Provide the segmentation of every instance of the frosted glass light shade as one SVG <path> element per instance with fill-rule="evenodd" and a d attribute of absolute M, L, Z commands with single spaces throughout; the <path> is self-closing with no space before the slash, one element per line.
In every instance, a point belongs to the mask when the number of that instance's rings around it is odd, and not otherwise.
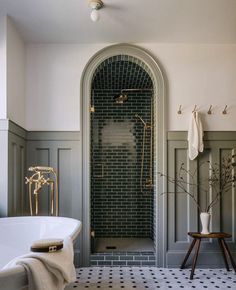
<path fill-rule="evenodd" d="M 99 14 L 98 10 L 94 9 L 93 9 L 90 16 L 92 21 L 95 22 L 97 22 L 98 21 L 100 17 L 99 18 Z"/>

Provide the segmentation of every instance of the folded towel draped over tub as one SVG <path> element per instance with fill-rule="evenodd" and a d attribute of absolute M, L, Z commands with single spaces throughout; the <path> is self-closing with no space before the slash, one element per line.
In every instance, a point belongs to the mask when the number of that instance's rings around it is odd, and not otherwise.
<path fill-rule="evenodd" d="M 191 116 L 189 127 L 188 136 L 188 142 L 189 158 L 190 160 L 194 160 L 198 155 L 199 152 L 203 152 L 204 147 L 203 142 L 203 130 L 201 121 L 200 116 L 198 113 L 199 112 L 194 111 Z"/>
<path fill-rule="evenodd" d="M 33 252 L 16 258 L 8 263 L 4 268 L 5 269 L 13 267 L 17 265 L 22 265 L 26 269 L 28 277 L 29 287 L 30 290 L 60 290 L 64 289 L 66 285 L 70 283 L 75 281 L 76 275 L 75 268 L 73 262 L 74 257 L 73 244 L 71 238 L 67 237 L 64 241 L 64 245 L 62 250 L 56 252 L 48 253 L 37 253 Z"/>

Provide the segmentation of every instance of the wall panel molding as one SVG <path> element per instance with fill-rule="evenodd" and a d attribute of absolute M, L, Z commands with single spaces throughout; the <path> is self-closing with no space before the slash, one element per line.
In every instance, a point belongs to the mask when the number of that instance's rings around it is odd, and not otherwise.
<path fill-rule="evenodd" d="M 0 216 L 14 216 L 21 215 L 23 211 L 23 197 L 25 188 L 24 183 L 25 166 L 26 158 L 26 137 L 27 133 L 24 129 L 8 119 L 4 120 L 0 120 L 0 165 L 0 174 L 1 178 L 0 185 L 0 196 L 1 200 L 0 211 Z"/>
<path fill-rule="evenodd" d="M 13 216 L 18 216 L 23 214 L 24 196 L 26 190 L 24 176 L 25 176 L 26 156 L 26 140 L 13 133 L 9 131 L 8 136 L 8 215 Z"/>
<path fill-rule="evenodd" d="M 38 141 L 42 140 L 46 141 L 61 141 L 59 140 L 68 141 L 80 141 L 80 132 L 74 131 L 68 131 L 64 132 L 60 131 L 29 131 L 31 132 L 27 132 L 27 140 L 30 141 Z"/>
<path fill-rule="evenodd" d="M 193 171 L 196 170 L 196 180 L 203 180 L 211 174 L 209 166 L 198 166 L 205 161 L 210 160 L 212 164 L 216 163 L 220 163 L 223 157 L 235 152 L 236 148 L 236 132 L 205 132 L 204 137 L 204 152 L 199 155 L 194 161 L 190 161 L 188 157 L 188 151 L 187 132 L 178 132 L 168 132 L 168 175 L 175 178 L 182 163 L 184 163 L 187 170 Z M 172 267 L 178 266 L 183 258 L 189 246 L 190 240 L 186 233 L 190 231 L 201 231 L 198 209 L 190 197 L 185 194 L 179 193 L 177 188 L 172 184 L 168 184 L 168 191 L 173 193 L 167 195 L 168 205 L 167 215 L 168 243 L 168 247 L 166 256 L 167 262 L 167 266 Z M 228 239 L 228 243 L 234 256 L 236 257 L 236 244 L 235 235 L 236 213 L 236 207 L 235 190 L 232 186 L 232 189 L 224 195 L 221 201 L 212 209 L 211 215 L 211 231 L 223 231 L 232 234 L 232 239 Z M 205 240 L 201 246 L 201 253 L 199 259 L 198 264 L 202 266 L 222 266 L 223 262 L 220 250 L 217 241 L 213 240 Z M 195 195 L 202 205 L 205 203 L 205 193 L 198 190 Z"/>
<path fill-rule="evenodd" d="M 59 202 L 59 216 L 71 217 L 82 221 L 82 184 L 81 180 L 82 168 L 81 147 L 80 136 L 79 132 L 30 132 L 29 134 L 31 139 L 27 139 L 27 167 L 38 165 L 50 166 L 56 169 L 58 176 Z M 48 215 L 49 213 L 49 204 L 48 191 L 45 187 L 40 194 L 41 200 L 41 213 Z M 80 255 L 82 244 L 81 245 L 82 235 L 81 233 L 75 245 L 75 262 L 76 266 L 81 266 L 81 259 Z M 27 207 L 26 209 L 29 214 L 28 197 L 25 195 L 25 203 Z M 30 175 L 27 171 L 25 175 Z"/>
<path fill-rule="evenodd" d="M 82 166 L 80 132 L 28 132 L 10 120 L 0 120 L 0 180 L 0 216 L 6 216 L 29 215 L 28 193 L 24 177 L 29 175 L 28 167 L 36 165 L 52 166 L 57 170 L 59 177 L 59 215 L 78 219 L 82 221 L 82 176 L 81 178 Z M 40 200 L 41 214 L 49 215 L 49 206 L 48 191 L 45 187 L 40 194 Z M 75 262 L 78 267 L 80 264 L 80 252 L 82 235 L 80 235 L 75 247 Z"/>
<path fill-rule="evenodd" d="M 0 217 L 9 215 L 8 214 L 8 131 L 7 131 L 2 128 L 4 130 L 0 130 L 0 177 L 1 175 L 0 182 Z"/>
<path fill-rule="evenodd" d="M 205 141 L 235 141 L 236 139 L 236 131 L 205 131 L 203 137 Z M 186 131 L 169 131 L 167 134 L 167 140 L 170 141 L 186 141 L 187 143 L 187 138 L 188 132 Z"/>

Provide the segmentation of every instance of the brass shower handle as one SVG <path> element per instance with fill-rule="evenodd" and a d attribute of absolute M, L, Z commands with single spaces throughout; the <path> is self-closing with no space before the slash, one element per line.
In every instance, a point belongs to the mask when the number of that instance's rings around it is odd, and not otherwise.
<path fill-rule="evenodd" d="M 94 178 L 103 178 L 104 176 L 104 163 L 96 163 L 96 165 L 101 165 L 101 175 L 95 175 L 94 173 Z"/>

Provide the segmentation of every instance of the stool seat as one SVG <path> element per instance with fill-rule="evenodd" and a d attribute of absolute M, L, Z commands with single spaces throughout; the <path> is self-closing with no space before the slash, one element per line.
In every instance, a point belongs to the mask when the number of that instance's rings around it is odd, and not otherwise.
<path fill-rule="evenodd" d="M 229 271 L 229 267 L 228 260 L 230 260 L 230 261 L 235 272 L 236 272 L 236 265 L 233 259 L 233 257 L 225 241 L 225 238 L 231 238 L 232 236 L 233 235 L 227 233 L 221 232 L 215 232 L 207 234 L 202 234 L 198 232 L 189 232 L 188 235 L 193 238 L 193 240 L 183 261 L 181 265 L 181 269 L 185 269 L 184 268 L 189 257 L 194 247 L 195 247 L 195 252 L 193 260 L 192 267 L 190 275 L 190 279 L 192 280 L 194 275 L 196 265 L 199 251 L 200 249 L 201 239 L 204 238 L 214 238 L 218 239 L 219 246 L 220 246 L 224 261 L 227 271 Z"/>
<path fill-rule="evenodd" d="M 213 232 L 209 234 L 203 234 L 196 232 L 190 232 L 187 234 L 193 238 L 231 238 L 232 236 L 232 235 L 227 233 L 221 232 Z"/>

